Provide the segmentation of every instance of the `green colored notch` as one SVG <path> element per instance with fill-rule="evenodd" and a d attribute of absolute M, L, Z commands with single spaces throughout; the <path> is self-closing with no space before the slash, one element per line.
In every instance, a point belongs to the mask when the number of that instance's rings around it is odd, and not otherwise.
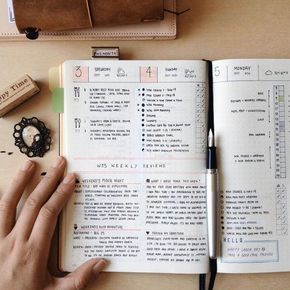
<path fill-rule="evenodd" d="M 64 111 L 64 89 L 62 88 L 55 88 L 52 93 L 52 111 L 58 113 L 63 113 Z"/>

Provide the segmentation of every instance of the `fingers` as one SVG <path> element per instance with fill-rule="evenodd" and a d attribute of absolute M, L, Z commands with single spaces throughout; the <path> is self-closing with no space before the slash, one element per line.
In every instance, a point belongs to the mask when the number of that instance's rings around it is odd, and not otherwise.
<path fill-rule="evenodd" d="M 23 166 L 19 171 L 8 188 L 8 189 L 4 194 L 0 200 L 0 239 L 6 236 L 10 233 L 13 228 L 15 223 L 16 209 L 18 203 L 22 195 L 24 190 L 31 178 L 35 170 L 35 165 L 31 160 L 27 160 Z"/>
<path fill-rule="evenodd" d="M 17 235 L 26 240 L 28 239 L 31 233 L 33 226 L 41 208 L 46 202 L 54 191 L 59 181 L 63 175 L 65 167 L 65 161 L 63 157 L 58 157 L 55 161 L 45 177 L 41 181 L 27 199 L 22 210 L 20 215 L 17 221 L 14 229 Z"/>
<path fill-rule="evenodd" d="M 57 221 L 58 216 L 65 205 L 71 196 L 75 187 L 75 174 L 68 174 L 57 188 L 53 194 L 47 202 L 43 206 L 40 210 L 31 233 L 30 240 L 33 243 L 42 250 L 44 255 L 48 255 L 51 241 Z"/>
<path fill-rule="evenodd" d="M 60 289 L 67 290 L 81 290 L 85 288 L 91 281 L 97 277 L 102 270 L 106 267 L 107 263 L 104 259 L 91 259 L 82 265 L 73 272 L 71 273 L 67 276 L 66 277 L 59 280 L 60 285 Z"/>

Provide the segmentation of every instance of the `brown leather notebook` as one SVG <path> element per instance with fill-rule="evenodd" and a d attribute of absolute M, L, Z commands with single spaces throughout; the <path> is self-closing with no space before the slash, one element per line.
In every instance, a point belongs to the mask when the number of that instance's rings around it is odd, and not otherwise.
<path fill-rule="evenodd" d="M 25 1 L 21 0 L 12 0 L 16 25 L 21 34 L 28 28 L 34 28 L 40 31 L 51 31 L 75 29 L 112 25 L 136 24 L 151 21 L 159 21 L 164 19 L 164 11 L 163 0 L 145 0 L 141 1 L 129 0 L 115 0 L 111 1 L 97 0 L 29 0 Z"/>
<path fill-rule="evenodd" d="M 110 26 L 106 25 L 102 26 L 96 25 L 96 27 L 90 28 L 49 32 L 51 31 L 41 32 L 38 40 L 118 40 L 130 40 L 134 39 L 138 40 L 145 39 L 174 39 L 176 36 L 176 15 L 168 12 L 164 12 L 164 19 L 161 21 L 157 21 L 141 22 L 137 24 L 118 25 Z M 0 18 L 0 40 L 24 40 L 26 39 L 25 35 L 19 33 L 14 20 L 14 12 L 12 2 L 12 0 L 0 0 L 0 13 L 2 14 Z M 164 3 L 166 9 L 175 11 L 176 7 L 176 0 L 166 0 Z"/>

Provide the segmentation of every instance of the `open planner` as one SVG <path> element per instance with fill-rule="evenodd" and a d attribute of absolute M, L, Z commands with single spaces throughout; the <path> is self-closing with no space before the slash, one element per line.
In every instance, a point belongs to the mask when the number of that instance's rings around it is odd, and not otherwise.
<path fill-rule="evenodd" d="M 205 179 L 208 110 L 208 66 L 206 61 L 88 61 L 66 61 L 61 67 L 61 76 L 64 89 L 64 112 L 61 116 L 61 153 L 68 160 L 68 171 L 76 173 L 78 179 L 74 195 L 62 214 L 60 242 L 60 268 L 70 272 L 87 259 L 94 257 L 104 257 L 110 261 L 107 271 L 134 272 L 182 273 L 206 273 L 209 269 L 207 241 L 207 219 Z M 290 60 L 268 60 L 246 59 L 242 60 L 222 60 L 212 62 L 215 133 L 220 181 L 220 212 L 217 217 L 219 225 L 219 248 L 218 271 L 226 273 L 273 272 L 290 270 L 289 204 L 290 178 L 289 156 L 290 152 Z"/>

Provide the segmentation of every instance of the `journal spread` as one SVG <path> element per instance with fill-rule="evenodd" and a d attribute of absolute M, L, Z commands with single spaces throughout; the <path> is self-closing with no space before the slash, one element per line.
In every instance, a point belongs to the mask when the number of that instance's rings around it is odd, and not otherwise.
<path fill-rule="evenodd" d="M 60 242 L 60 268 L 70 272 L 87 259 L 99 256 L 110 260 L 108 271 L 175 273 L 208 273 L 207 217 L 205 183 L 208 107 L 208 64 L 203 61 L 66 61 L 61 67 L 61 81 L 64 88 L 64 112 L 61 116 L 61 154 L 67 158 L 68 170 L 76 173 L 77 182 L 74 194 L 62 215 Z M 219 228 L 219 246 L 218 271 L 240 273 L 286 271 L 290 270 L 290 263 L 288 225 L 289 157 L 290 119 L 289 98 L 290 60 L 247 60 L 222 60 L 212 62 L 214 109 L 214 122 L 220 180 L 220 212 L 217 216 Z"/>

